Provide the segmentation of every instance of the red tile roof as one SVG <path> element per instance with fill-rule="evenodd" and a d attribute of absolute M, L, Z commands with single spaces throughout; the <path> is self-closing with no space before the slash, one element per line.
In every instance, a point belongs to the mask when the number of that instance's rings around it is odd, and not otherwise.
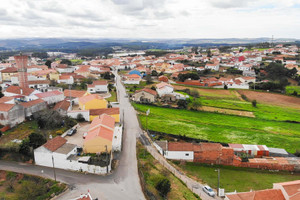
<path fill-rule="evenodd" d="M 50 140 L 46 143 L 43 146 L 49 150 L 53 152 L 55 151 L 66 143 L 67 141 L 66 139 L 61 137 L 62 136 L 58 136 Z"/>
<path fill-rule="evenodd" d="M 162 87 L 168 86 L 173 88 L 173 86 L 167 83 L 163 82 L 160 83 L 155 86 L 159 89 L 164 88 Z"/>
<path fill-rule="evenodd" d="M 183 142 L 185 143 L 177 142 L 169 142 L 168 145 L 168 151 L 193 151 L 193 143 L 187 143 Z"/>
<path fill-rule="evenodd" d="M 103 109 L 90 109 L 90 115 L 99 115 L 104 114 L 111 115 L 120 114 L 120 112 L 119 108 L 105 108 Z"/>
<path fill-rule="evenodd" d="M 55 110 L 60 109 L 67 111 L 68 111 L 68 110 L 70 106 L 71 105 L 69 101 L 65 100 L 64 100 L 62 101 L 61 101 L 56 104 L 53 109 Z"/>
<path fill-rule="evenodd" d="M 12 109 L 15 105 L 16 104 L 10 104 L 0 103 L 0 111 L 5 112 L 7 112 Z"/>
<path fill-rule="evenodd" d="M 35 99 L 37 100 L 33 100 L 28 102 L 22 102 L 21 105 L 25 108 L 31 107 L 38 104 L 42 103 L 46 103 L 44 100 L 40 99 Z"/>
<path fill-rule="evenodd" d="M 7 68 L 2 70 L 1 73 L 17 73 L 17 68 L 15 67 L 9 67 Z"/>
<path fill-rule="evenodd" d="M 50 84 L 50 81 L 48 80 L 36 80 L 32 81 L 28 81 L 28 83 L 29 85 L 34 84 Z"/>
<path fill-rule="evenodd" d="M 138 93 L 143 91 L 156 96 L 157 94 L 158 93 L 154 90 L 147 88 L 143 88 L 145 89 L 138 90 L 134 93 Z"/>
<path fill-rule="evenodd" d="M 53 96 L 62 95 L 63 93 L 59 91 L 55 90 L 56 91 L 52 91 L 36 94 L 34 95 L 37 96 L 39 98 L 44 98 Z"/>
<path fill-rule="evenodd" d="M 1 98 L 0 99 L 0 103 L 4 103 L 10 101 L 14 99 L 14 97 L 10 97 L 4 96 Z"/>
<path fill-rule="evenodd" d="M 274 183 L 274 187 L 275 185 L 279 185 L 282 186 L 285 191 L 289 197 L 290 200 L 299 200 L 300 198 L 300 180 L 296 180 L 296 181 L 285 182 L 279 183 Z"/>
<path fill-rule="evenodd" d="M 88 88 L 93 87 L 95 87 L 97 85 L 107 85 L 108 84 L 107 81 L 103 80 L 96 80 L 98 81 L 94 81 L 93 84 L 89 84 L 88 87 Z"/>
<path fill-rule="evenodd" d="M 267 190 L 263 190 L 250 192 L 246 192 L 234 194 L 226 195 L 229 200 L 285 200 L 285 199 L 280 189 L 268 189 Z"/>
<path fill-rule="evenodd" d="M 80 97 L 78 101 L 83 104 L 84 104 L 92 100 L 97 99 L 101 100 L 104 98 L 102 97 L 97 94 L 91 94 L 89 95 L 85 95 L 87 96 Z"/>
<path fill-rule="evenodd" d="M 112 141 L 113 137 L 114 130 L 115 120 L 114 118 L 106 114 L 103 114 L 98 117 L 94 118 L 91 124 L 87 135 L 85 139 L 85 141 L 88 141 L 93 139 L 97 137 L 100 137 L 110 141 Z"/>
<path fill-rule="evenodd" d="M 70 96 L 74 98 L 78 98 L 84 96 L 86 93 L 86 91 L 80 90 L 70 90 L 66 89 L 64 90 L 64 94 L 66 97 L 70 97 Z"/>
<path fill-rule="evenodd" d="M 24 88 L 17 86 L 9 86 L 6 90 L 6 92 L 17 94 L 19 94 L 23 95 L 28 96 L 35 91 L 34 89 L 30 88 Z"/>

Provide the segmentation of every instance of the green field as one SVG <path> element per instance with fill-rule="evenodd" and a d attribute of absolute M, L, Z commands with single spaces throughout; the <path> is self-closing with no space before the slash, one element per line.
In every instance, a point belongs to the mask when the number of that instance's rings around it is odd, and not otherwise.
<path fill-rule="evenodd" d="M 270 147 L 284 148 L 291 153 L 297 152 L 295 150 L 300 148 L 300 124 L 267 120 L 256 118 L 242 117 L 238 116 L 196 111 L 183 110 L 166 108 L 138 104 L 134 104 L 134 107 L 141 113 L 139 117 L 144 128 L 146 124 L 146 118 L 145 113 L 148 108 L 152 111 L 148 117 L 148 126 L 149 130 L 152 130 L 170 134 L 180 135 L 184 135 L 188 137 L 201 139 L 218 142 L 252 144 L 264 144 Z"/>
<path fill-rule="evenodd" d="M 300 95 L 300 86 L 286 86 L 286 94 L 292 95 L 294 92 L 294 91 L 297 92 L 298 95 Z"/>
<path fill-rule="evenodd" d="M 252 190 L 250 189 L 256 190 L 269 189 L 273 187 L 273 183 L 283 182 L 296 180 L 300 180 L 300 173 L 291 175 L 289 172 L 272 172 L 254 169 L 233 167 L 231 166 L 213 166 L 204 164 L 196 163 L 185 163 L 184 165 L 180 165 L 178 161 L 174 163 L 190 176 L 196 179 L 204 182 L 214 188 L 217 188 L 217 184 L 218 176 L 215 170 L 220 167 L 220 184 L 221 188 L 225 188 L 225 192 L 232 192 L 236 190 L 239 192 L 244 192 Z"/>

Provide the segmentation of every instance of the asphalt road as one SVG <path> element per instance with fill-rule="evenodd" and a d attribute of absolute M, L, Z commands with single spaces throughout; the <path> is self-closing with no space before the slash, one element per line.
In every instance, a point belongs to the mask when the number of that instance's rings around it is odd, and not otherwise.
<path fill-rule="evenodd" d="M 85 193 L 89 190 L 93 198 L 97 198 L 103 200 L 136 200 L 145 199 L 144 195 L 141 188 L 138 175 L 136 153 L 136 139 L 140 136 L 141 130 L 136 115 L 136 113 L 126 97 L 125 89 L 120 81 L 120 78 L 117 74 L 116 78 L 119 97 L 121 116 L 122 120 L 124 112 L 125 130 L 123 134 L 123 148 L 121 154 L 118 168 L 110 175 L 105 176 L 101 176 L 89 174 L 80 174 L 80 173 L 56 169 L 56 176 L 58 181 L 61 181 L 70 185 L 70 190 L 59 197 L 58 199 L 66 200 L 73 199 L 81 194 Z M 14 171 L 22 173 L 37 175 L 53 179 L 54 175 L 52 168 L 38 166 L 12 162 L 0 161 L 0 169 Z"/>

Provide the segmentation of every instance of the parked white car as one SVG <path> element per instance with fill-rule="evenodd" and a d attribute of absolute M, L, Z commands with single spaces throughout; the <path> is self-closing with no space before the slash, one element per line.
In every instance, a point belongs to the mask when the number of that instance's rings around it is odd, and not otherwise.
<path fill-rule="evenodd" d="M 203 187 L 203 191 L 210 196 L 213 197 L 215 196 L 215 193 L 210 186 L 206 185 Z"/>

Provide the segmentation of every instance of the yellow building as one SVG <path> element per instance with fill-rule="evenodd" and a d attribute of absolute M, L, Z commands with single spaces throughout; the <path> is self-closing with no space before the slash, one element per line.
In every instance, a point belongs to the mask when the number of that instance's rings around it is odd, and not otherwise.
<path fill-rule="evenodd" d="M 120 113 L 119 108 L 106 108 L 104 109 L 91 109 L 90 112 L 90 121 L 93 121 L 94 118 L 98 117 L 103 114 L 106 114 L 114 118 L 115 120 L 115 122 L 120 122 Z"/>
<path fill-rule="evenodd" d="M 60 74 L 57 72 L 53 72 L 49 73 L 49 79 L 52 80 L 58 81 L 59 79 Z"/>
<path fill-rule="evenodd" d="M 5 69 L 4 68 L 1 72 L 2 76 L 2 81 L 11 81 L 11 77 L 18 74 L 17 69 L 18 68 L 13 67 L 9 67 Z"/>
<path fill-rule="evenodd" d="M 79 107 L 82 110 L 99 109 L 107 108 L 107 101 L 102 97 L 97 94 L 91 94 L 89 95 L 88 95 L 81 97 L 78 99 Z"/>
<path fill-rule="evenodd" d="M 89 129 L 87 135 L 84 140 L 83 151 L 86 153 L 102 153 L 107 151 L 109 153 L 112 149 L 112 143 L 114 132 L 115 123 L 115 119 L 112 117 L 106 114 L 102 114 L 102 115 L 95 118 L 94 119 L 91 124 Z"/>

